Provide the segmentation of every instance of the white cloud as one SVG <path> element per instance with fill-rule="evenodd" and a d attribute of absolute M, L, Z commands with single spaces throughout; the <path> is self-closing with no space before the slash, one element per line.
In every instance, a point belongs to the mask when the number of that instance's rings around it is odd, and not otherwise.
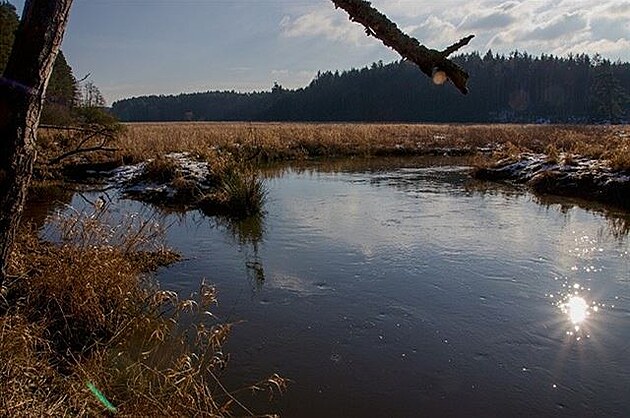
<path fill-rule="evenodd" d="M 478 13 L 480 14 L 472 14 L 465 17 L 463 22 L 459 26 L 460 29 L 481 29 L 481 30 L 502 28 L 508 26 L 514 22 L 517 19 L 509 13 L 502 11 L 494 11 L 488 14 Z"/>
<path fill-rule="evenodd" d="M 516 49 L 536 54 L 564 51 L 611 54 L 611 58 L 630 59 L 630 49 L 624 50 L 630 38 L 630 1 L 602 0 L 596 3 L 590 0 L 541 0 L 535 1 L 513 0 L 450 0 L 446 2 L 427 2 L 420 0 L 373 0 L 372 4 L 387 15 L 408 33 L 430 48 L 440 49 L 469 34 L 477 35 L 464 51 L 491 49 L 496 52 L 508 53 Z M 291 13 L 281 23 L 282 34 L 287 37 L 317 37 L 338 43 L 345 43 L 357 46 L 374 45 L 373 39 L 367 38 L 359 25 L 349 22 L 344 10 L 335 9 L 329 1 L 320 0 L 319 4 L 310 6 L 308 10 L 292 5 Z"/>
<path fill-rule="evenodd" d="M 587 28 L 587 20 L 582 11 L 575 11 L 573 12 L 567 13 L 542 23 L 529 32 L 525 34 L 524 39 L 543 40 L 553 41 L 554 38 L 572 36 Z"/>
<path fill-rule="evenodd" d="M 365 44 L 367 37 L 361 26 L 355 23 L 349 21 L 343 11 L 335 10 L 333 6 L 326 8 L 317 8 L 296 17 L 292 17 L 288 15 L 284 16 L 280 23 L 280 27 L 283 35 L 287 37 L 315 37 L 323 38 L 337 42 L 348 42 L 356 45 Z"/>
<path fill-rule="evenodd" d="M 271 75 L 275 77 L 281 76 L 285 76 L 289 75 L 289 70 L 287 69 L 274 69 L 272 70 L 271 71 Z"/>
<path fill-rule="evenodd" d="M 569 53 L 588 53 L 592 55 L 595 53 L 599 53 L 604 56 L 613 60 L 622 59 L 629 60 L 628 51 L 630 51 L 630 40 L 621 38 L 615 41 L 605 39 L 595 40 L 589 40 L 578 43 L 574 45 L 564 47 L 560 46 L 552 51 L 554 54 L 561 55 L 565 55 Z"/>
<path fill-rule="evenodd" d="M 410 28 L 409 34 L 415 37 L 423 43 L 430 46 L 431 48 L 438 49 L 448 46 L 461 37 L 455 26 L 449 21 L 440 19 L 439 17 L 432 15 L 426 18 L 419 26 Z"/>

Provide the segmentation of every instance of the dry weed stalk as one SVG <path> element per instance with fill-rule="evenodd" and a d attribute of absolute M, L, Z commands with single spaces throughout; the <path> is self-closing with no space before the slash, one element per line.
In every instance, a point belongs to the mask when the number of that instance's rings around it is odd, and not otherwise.
<path fill-rule="evenodd" d="M 221 324 L 210 311 L 217 302 L 216 288 L 202 281 L 198 292 L 187 299 L 181 299 L 173 292 L 159 289 L 145 273 L 175 260 L 177 256 L 165 249 L 159 240 L 163 231 L 154 221 L 142 222 L 136 217 L 111 220 L 104 207 L 92 212 L 58 217 L 46 234 L 55 241 L 42 241 L 33 229 L 24 232 L 11 260 L 11 271 L 15 278 L 3 296 L 0 315 L 0 414 L 94 416 L 114 407 L 121 416 L 226 416 L 236 407 L 250 415 L 254 415 L 217 381 L 228 360 L 221 347 L 230 334 L 232 324 Z M 274 375 L 271 380 L 278 389 L 285 387 L 286 381 Z M 107 407 L 93 394 L 102 393 L 113 406 Z"/>

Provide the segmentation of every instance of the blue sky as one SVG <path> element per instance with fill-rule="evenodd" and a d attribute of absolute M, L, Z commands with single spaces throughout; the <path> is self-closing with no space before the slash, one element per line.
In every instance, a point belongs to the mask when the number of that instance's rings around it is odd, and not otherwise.
<path fill-rule="evenodd" d="M 274 81 L 291 88 L 305 86 L 319 70 L 358 68 L 378 60 L 391 61 L 399 58 L 375 39 L 366 37 L 359 26 L 349 22 L 343 10 L 336 10 L 330 0 L 75 0 L 62 48 L 78 78 L 91 72 L 91 80 L 100 88 L 108 102 L 131 96 L 214 90 L 254 91 L 270 89 Z M 536 54 L 543 52 L 564 55 L 570 52 L 599 53 L 611 59 L 630 60 L 630 1 L 610 0 L 591 1 L 577 0 L 445 0 L 430 2 L 419 0 L 373 0 L 372 3 L 428 47 L 439 49 L 471 33 L 478 35 L 465 51 L 493 51 L 507 53 L 515 49 Z M 24 1 L 14 1 L 20 12 Z"/>

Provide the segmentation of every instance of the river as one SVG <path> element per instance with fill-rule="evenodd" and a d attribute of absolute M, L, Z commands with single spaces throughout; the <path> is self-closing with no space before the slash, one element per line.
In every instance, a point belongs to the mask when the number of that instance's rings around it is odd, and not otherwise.
<path fill-rule="evenodd" d="M 567 200 L 541 199 L 522 189 L 470 181 L 466 161 L 413 159 L 362 163 L 314 164 L 269 171 L 269 192 L 264 217 L 237 224 L 193 212 L 167 215 L 146 204 L 114 198 L 114 210 L 158 217 L 167 227 L 167 244 L 182 253 L 185 260 L 158 272 L 157 278 L 163 287 L 187 295 L 196 290 L 202 278 L 218 287 L 219 305 L 214 312 L 222 321 L 237 322 L 226 348 L 231 357 L 223 382 L 235 389 L 276 372 L 291 380 L 287 394 L 273 400 L 267 409 L 289 417 L 523 416 L 528 415 L 588 416 L 627 416 L 630 411 L 630 245 L 627 236 L 629 216 Z M 84 205 L 83 197 L 73 196 L 72 206 Z"/>

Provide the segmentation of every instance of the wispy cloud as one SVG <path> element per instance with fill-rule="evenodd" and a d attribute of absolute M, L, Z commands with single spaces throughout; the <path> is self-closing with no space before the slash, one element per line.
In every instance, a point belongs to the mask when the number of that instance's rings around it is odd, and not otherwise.
<path fill-rule="evenodd" d="M 543 22 L 528 33 L 522 39 L 543 40 L 553 41 L 556 38 L 570 36 L 574 36 L 578 33 L 587 29 L 587 20 L 583 12 L 577 11 L 564 14 L 545 22 Z"/>
<path fill-rule="evenodd" d="M 296 17 L 292 17 L 288 15 L 284 16 L 280 23 L 280 27 L 283 35 L 287 37 L 310 37 L 327 39 L 337 42 L 347 42 L 357 45 L 365 43 L 365 34 L 361 27 L 355 24 L 351 24 L 341 12 L 331 8 L 317 8 L 306 13 Z"/>
<path fill-rule="evenodd" d="M 503 28 L 512 24 L 516 21 L 516 17 L 509 13 L 504 11 L 494 11 L 488 14 L 484 13 L 472 14 L 465 17 L 463 22 L 460 24 L 459 28 L 472 30 L 477 29 L 494 29 Z"/>

